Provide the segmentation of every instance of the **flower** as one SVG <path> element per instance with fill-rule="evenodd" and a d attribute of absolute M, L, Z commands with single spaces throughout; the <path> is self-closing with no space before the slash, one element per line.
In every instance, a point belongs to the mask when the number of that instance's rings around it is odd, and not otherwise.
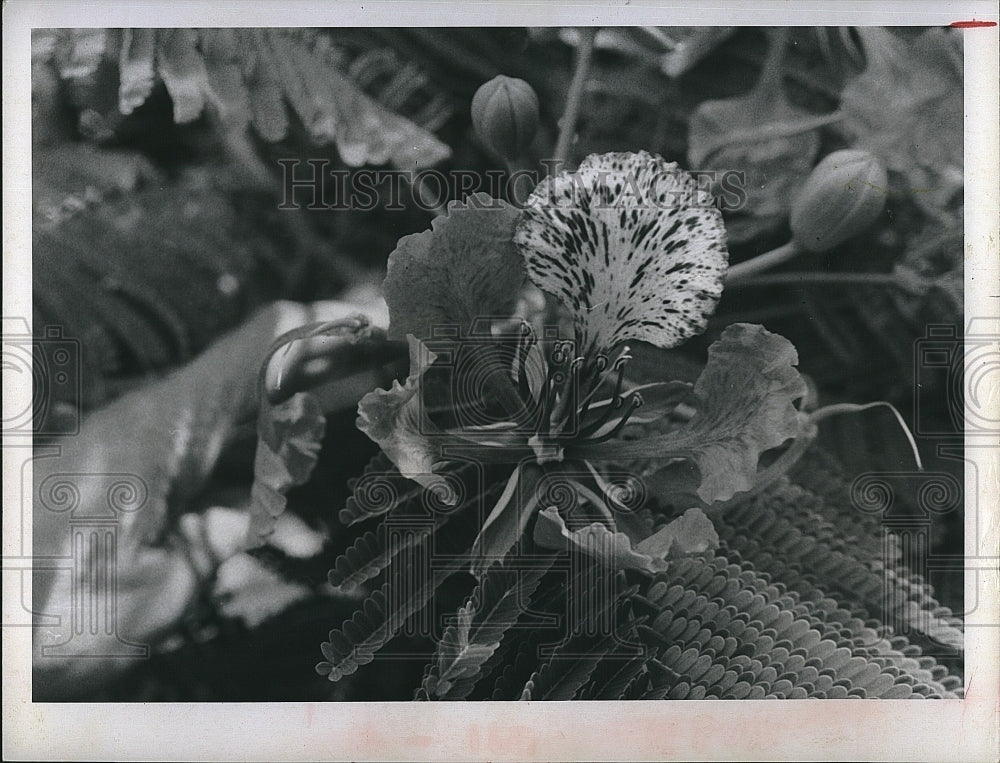
<path fill-rule="evenodd" d="M 643 152 L 587 156 L 576 173 L 560 173 L 539 184 L 516 221 L 509 206 L 451 205 L 448 216 L 419 238 L 403 239 L 391 259 L 386 295 L 391 317 L 390 335 L 417 328 L 429 331 L 426 348 L 411 337 L 412 365 L 407 384 L 371 393 L 361 402 L 359 423 L 405 475 L 430 487 L 451 458 L 504 468 L 505 486 L 483 522 L 471 550 L 473 572 L 479 576 L 526 535 L 541 545 L 566 542 L 586 548 L 595 538 L 615 562 L 648 572 L 661 568 L 666 554 L 699 553 L 717 542 L 708 519 L 689 513 L 655 536 L 598 466 L 609 462 L 654 464 L 643 470 L 660 488 L 690 501 L 691 508 L 710 505 L 754 487 L 760 455 L 799 435 L 802 419 L 794 403 L 806 392 L 792 344 L 759 326 L 731 325 L 711 348 L 707 366 L 694 386 L 668 379 L 638 386 L 628 381 L 629 341 L 643 341 L 668 349 L 703 330 L 720 296 L 728 258 L 721 215 L 685 172 L 660 158 Z M 504 310 L 513 304 L 512 286 L 522 281 L 511 258 L 512 242 L 530 281 L 559 300 L 573 321 L 574 339 L 551 336 L 523 322 L 516 333 L 466 329 L 476 304 Z M 577 535 L 543 489 L 555 477 L 572 497 L 572 522 L 590 520 L 590 528 Z M 406 284 L 427 282 L 423 271 L 441 272 L 453 260 L 456 269 L 426 290 L 427 304 Z M 434 339 L 435 324 L 456 324 L 446 340 Z M 639 439 L 625 439 L 640 426 L 656 428 Z M 503 278 L 484 278 L 485 272 L 503 273 Z"/>

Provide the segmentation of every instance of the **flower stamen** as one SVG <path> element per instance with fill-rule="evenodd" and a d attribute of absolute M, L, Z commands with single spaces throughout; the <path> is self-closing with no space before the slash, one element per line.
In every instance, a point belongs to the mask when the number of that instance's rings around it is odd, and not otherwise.
<path fill-rule="evenodd" d="M 601 443 L 617 437 L 627 423 L 634 411 L 643 405 L 643 399 L 641 393 L 636 392 L 632 395 L 627 409 L 619 420 L 610 431 L 600 436 L 590 440 L 591 443 Z M 620 407 L 623 400 L 621 397 L 617 398 L 618 404 L 616 407 Z"/>
<path fill-rule="evenodd" d="M 530 396 L 530 385 L 527 370 L 527 364 L 530 351 L 535 345 L 537 341 L 533 330 L 529 323 L 523 322 L 516 352 L 518 392 L 523 401 Z"/>
<path fill-rule="evenodd" d="M 629 354 L 629 347 L 625 346 L 603 378 L 595 379 L 587 394 L 578 406 L 578 419 L 582 421 L 593 402 L 595 396 L 608 379 L 608 374 L 618 371 L 614 392 L 611 397 L 612 400 L 620 394 L 624 380 L 624 367 L 633 358 Z M 607 368 L 607 356 L 599 355 L 598 360 L 604 359 L 603 367 L 599 368 L 598 375 Z"/>
<path fill-rule="evenodd" d="M 625 399 L 621 397 L 616 397 L 613 404 L 608 406 L 608 414 L 602 417 L 602 420 L 588 427 L 586 432 L 581 432 L 581 437 L 588 438 L 587 443 L 597 443 L 606 442 L 618 436 L 636 410 L 642 406 L 642 395 L 636 391 L 629 400 L 628 407 L 611 429 L 598 437 L 592 437 L 607 425 L 611 418 L 611 411 L 620 409 L 625 403 Z"/>

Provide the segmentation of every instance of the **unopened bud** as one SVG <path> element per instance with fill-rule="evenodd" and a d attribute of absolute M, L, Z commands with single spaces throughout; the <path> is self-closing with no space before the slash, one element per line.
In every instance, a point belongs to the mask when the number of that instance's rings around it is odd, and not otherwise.
<path fill-rule="evenodd" d="M 804 249 L 818 253 L 826 252 L 871 226 L 883 211 L 886 196 L 887 176 L 885 167 L 872 153 L 862 150 L 846 149 L 832 152 L 815 166 L 792 205 L 790 225 L 795 242 Z"/>
<path fill-rule="evenodd" d="M 484 144 L 503 158 L 516 159 L 531 143 L 538 127 L 539 109 L 538 99 L 532 87 L 523 80 L 499 75 L 481 86 L 474 95 L 471 106 L 472 122 L 477 135 Z"/>

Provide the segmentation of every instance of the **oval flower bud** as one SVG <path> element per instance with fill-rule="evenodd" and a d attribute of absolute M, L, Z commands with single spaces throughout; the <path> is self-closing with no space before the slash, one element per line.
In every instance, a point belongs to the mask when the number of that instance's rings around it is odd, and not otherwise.
<path fill-rule="evenodd" d="M 484 144 L 502 157 L 508 159 L 515 159 L 529 146 L 535 135 L 538 126 L 539 110 L 538 98 L 531 86 L 523 80 L 500 75 L 481 85 L 474 96 L 471 105 L 472 122 L 477 135 Z"/>
<path fill-rule="evenodd" d="M 887 181 L 886 169 L 874 155 L 864 150 L 847 149 L 832 152 L 816 165 L 792 205 L 790 225 L 795 242 L 808 251 L 819 253 L 826 252 L 872 225 L 884 209 Z"/>

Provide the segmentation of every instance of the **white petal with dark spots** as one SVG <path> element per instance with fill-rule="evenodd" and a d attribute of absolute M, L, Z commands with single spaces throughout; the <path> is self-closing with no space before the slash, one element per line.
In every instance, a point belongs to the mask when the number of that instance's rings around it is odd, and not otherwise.
<path fill-rule="evenodd" d="M 621 342 L 634 339 L 669 348 L 702 331 L 722 292 L 722 281 L 729 262 L 723 220 L 707 192 L 698 190 L 696 182 L 676 164 L 645 152 L 589 155 L 575 173 L 560 173 L 541 182 L 530 197 L 518 224 L 514 239 L 525 259 L 529 276 L 536 285 L 559 298 L 574 316 L 580 354 L 607 350 Z"/>

